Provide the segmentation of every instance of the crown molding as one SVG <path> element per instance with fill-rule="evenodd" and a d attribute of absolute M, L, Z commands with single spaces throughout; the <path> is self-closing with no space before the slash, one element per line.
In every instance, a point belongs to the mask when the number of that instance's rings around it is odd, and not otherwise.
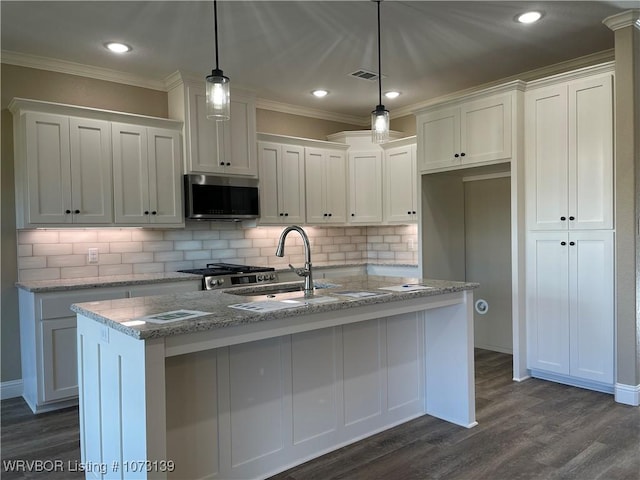
<path fill-rule="evenodd" d="M 128 73 L 95 66 L 91 66 L 63 60 L 27 54 L 2 50 L 0 60 L 2 63 L 24 67 L 51 71 L 59 73 L 74 75 L 106 81 L 124 84 L 161 91 L 166 91 L 164 82 Z"/>
<path fill-rule="evenodd" d="M 316 148 L 330 148 L 347 151 L 351 146 L 344 143 L 305 138 L 285 135 L 257 132 L 257 140 L 261 142 L 283 143 L 292 145 Z"/>
<path fill-rule="evenodd" d="M 610 16 L 604 19 L 603 22 L 607 27 L 614 31 L 625 27 L 634 26 L 638 29 L 640 29 L 640 9 L 633 9 L 621 13 Z"/>
<path fill-rule="evenodd" d="M 364 117 L 343 114 L 305 107 L 259 98 L 256 98 L 256 108 L 290 114 L 310 117 L 320 119 L 355 125 L 367 125 L 370 120 L 370 116 Z"/>

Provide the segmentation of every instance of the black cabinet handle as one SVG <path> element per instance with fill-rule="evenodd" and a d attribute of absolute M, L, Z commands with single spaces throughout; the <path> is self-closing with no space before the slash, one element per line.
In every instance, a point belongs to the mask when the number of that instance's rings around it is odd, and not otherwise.
<path fill-rule="evenodd" d="M 288 216 L 288 213 L 284 213 L 284 216 Z"/>
<path fill-rule="evenodd" d="M 279 213 L 279 216 L 284 216 L 284 214 L 283 213 Z"/>
<path fill-rule="evenodd" d="M 569 219 L 571 221 L 575 220 L 575 217 L 574 216 L 570 216 Z"/>
<path fill-rule="evenodd" d="M 156 215 L 157 213 L 157 211 L 152 211 L 152 213 L 151 211 L 152 215 Z"/>
<path fill-rule="evenodd" d="M 230 166 L 231 165 L 229 161 L 228 163 L 227 161 L 226 166 Z"/>
<path fill-rule="evenodd" d="M 74 214 L 79 214 L 80 212 L 81 211 L 76 209 L 74 212 Z"/>
<path fill-rule="evenodd" d="M 226 164 L 224 162 L 220 162 L 220 166 L 224 166 Z"/>
<path fill-rule="evenodd" d="M 572 241 L 568 244 L 571 246 L 575 246 L 575 242 L 573 241 Z"/>
<path fill-rule="evenodd" d="M 411 211 L 408 211 L 407 214 L 410 215 L 411 213 Z"/>
<path fill-rule="evenodd" d="M 149 211 L 144 211 L 144 213 L 145 215 L 149 215 Z"/>
<path fill-rule="evenodd" d="M 565 216 L 561 216 L 560 219 L 561 221 L 565 221 L 566 219 L 566 217 Z"/>
<path fill-rule="evenodd" d="M 458 156 L 460 155 L 456 153 L 454 156 L 456 158 L 460 157 Z"/>
<path fill-rule="evenodd" d="M 67 214 L 70 214 L 71 212 L 71 210 L 67 210 L 69 209 L 65 210 L 66 215 Z"/>
<path fill-rule="evenodd" d="M 464 157 L 466 154 L 464 152 L 460 154 L 462 156 L 460 157 Z"/>
<path fill-rule="evenodd" d="M 326 217 L 328 216 L 327 213 L 324 213 L 323 216 Z"/>
<path fill-rule="evenodd" d="M 565 240 L 564 242 L 563 240 L 561 243 L 562 246 L 565 246 L 566 244 Z"/>
<path fill-rule="evenodd" d="M 332 215 L 332 213 L 329 213 L 328 216 L 331 217 Z"/>
<path fill-rule="evenodd" d="M 412 211 L 412 214 L 416 214 L 417 212 L 416 211 Z"/>

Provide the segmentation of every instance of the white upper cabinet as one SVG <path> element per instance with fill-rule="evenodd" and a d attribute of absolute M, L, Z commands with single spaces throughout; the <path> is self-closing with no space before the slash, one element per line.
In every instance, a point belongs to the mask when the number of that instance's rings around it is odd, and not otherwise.
<path fill-rule="evenodd" d="M 471 166 L 491 164 L 510 160 L 512 156 L 512 92 L 466 101 L 457 101 L 453 104 L 449 103 L 445 106 L 433 107 L 417 113 L 418 159 L 418 167 L 421 172 L 443 171 Z"/>
<path fill-rule="evenodd" d="M 306 223 L 317 224 L 346 223 L 347 193 L 346 181 L 347 175 L 347 165 L 346 156 L 344 151 L 316 148 L 305 148 L 306 201 Z"/>
<path fill-rule="evenodd" d="M 113 123 L 112 127 L 113 137 L 114 199 L 116 224 L 179 224 L 184 221 L 182 205 L 180 138 L 179 132 L 167 129 L 149 128 L 133 125 Z"/>
<path fill-rule="evenodd" d="M 255 99 L 252 95 L 235 90 L 231 92 L 230 120 L 220 122 L 206 118 L 206 98 L 204 82 L 180 77 L 175 86 L 169 90 L 169 116 L 185 121 L 185 170 L 189 173 L 202 173 L 207 174 L 257 176 Z"/>
<path fill-rule="evenodd" d="M 375 152 L 349 152 L 348 156 L 349 176 L 349 195 L 348 218 L 349 223 L 382 223 L 382 150 Z"/>
<path fill-rule="evenodd" d="M 383 146 L 384 154 L 383 170 L 384 174 L 384 222 L 389 223 L 409 223 L 417 221 L 417 180 L 416 149 L 415 136 L 407 139 L 399 140 L 389 142 Z"/>
<path fill-rule="evenodd" d="M 26 112 L 17 126 L 16 137 L 16 176 L 26 182 L 26 202 L 18 206 L 19 214 L 17 220 L 18 227 L 63 224 L 108 224 L 113 221 L 112 204 L 110 130 L 110 122 L 37 112 Z M 16 183 L 16 191 L 21 192 L 25 185 Z M 21 152 L 26 155 L 22 162 Z"/>
<path fill-rule="evenodd" d="M 260 223 L 282 225 L 305 223 L 305 175 L 304 148 L 299 146 L 266 142 L 259 142 L 258 146 L 260 170 Z"/>
<path fill-rule="evenodd" d="M 527 211 L 528 228 L 536 230 L 589 229 L 613 229 L 613 82 L 612 73 L 589 78 L 579 79 L 528 91 L 525 96 L 525 136 Z"/>

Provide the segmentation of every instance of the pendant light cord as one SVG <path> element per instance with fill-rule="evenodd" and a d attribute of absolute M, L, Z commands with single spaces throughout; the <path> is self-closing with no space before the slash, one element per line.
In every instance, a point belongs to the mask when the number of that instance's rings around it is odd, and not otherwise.
<path fill-rule="evenodd" d="M 381 69 L 381 41 L 380 36 L 381 38 L 380 30 L 381 32 L 380 13 L 380 4 L 381 0 L 377 0 L 377 19 L 378 41 L 378 66 L 379 82 L 378 80 L 379 86 L 379 105 L 383 104 L 382 103 L 382 95 L 381 76 L 382 78 Z"/>
<path fill-rule="evenodd" d="M 218 55 L 218 33 L 217 12 L 217 0 L 214 0 L 213 5 L 214 3 L 214 24 L 215 46 L 216 68 L 216 70 L 219 70 Z"/>

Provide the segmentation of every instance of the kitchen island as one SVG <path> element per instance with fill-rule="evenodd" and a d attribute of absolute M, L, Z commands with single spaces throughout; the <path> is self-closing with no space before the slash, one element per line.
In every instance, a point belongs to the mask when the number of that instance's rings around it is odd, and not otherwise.
<path fill-rule="evenodd" d="M 478 284 L 364 275 L 337 279 L 328 288 L 316 290 L 316 297 L 304 300 L 299 291 L 270 298 L 260 294 L 262 287 L 243 287 L 221 291 L 203 291 L 164 296 L 85 303 L 72 306 L 78 315 L 78 344 L 82 464 L 88 465 L 87 478 L 213 478 L 236 479 L 263 478 L 426 413 L 468 428 L 476 425 L 473 362 L 473 290 Z"/>

